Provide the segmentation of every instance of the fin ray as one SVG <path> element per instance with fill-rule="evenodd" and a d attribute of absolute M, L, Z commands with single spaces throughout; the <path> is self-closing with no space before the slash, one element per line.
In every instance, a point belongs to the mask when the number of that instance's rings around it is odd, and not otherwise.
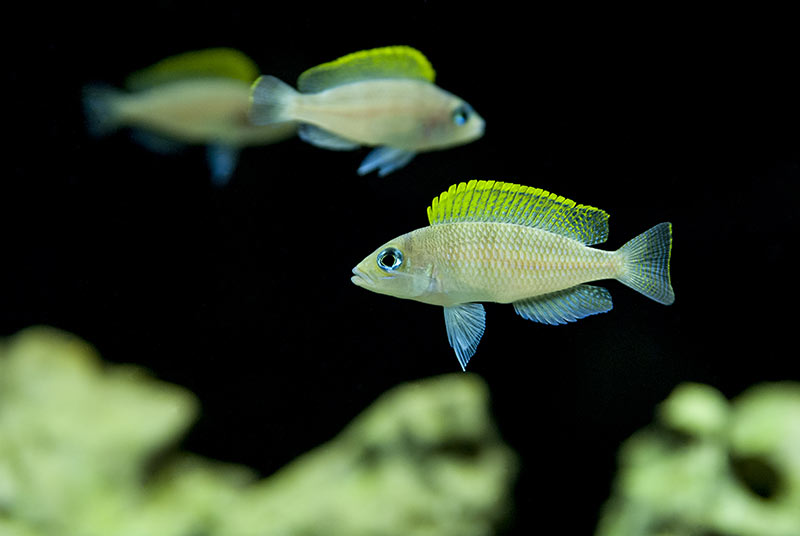
<path fill-rule="evenodd" d="M 557 325 L 575 321 L 585 317 L 610 311 L 614 307 L 609 291 L 602 287 L 583 284 L 559 291 L 514 302 L 513 305 L 516 313 L 526 319 L 546 324 Z"/>
<path fill-rule="evenodd" d="M 465 370 L 468 362 L 475 352 L 485 329 L 485 309 L 480 303 L 467 303 L 444 308 L 445 323 L 449 344 L 454 350 L 463 370 Z"/>
<path fill-rule="evenodd" d="M 629 241 L 620 248 L 617 252 L 625 256 L 622 274 L 616 278 L 624 284 L 652 299 L 668 306 L 674 302 L 674 292 L 671 285 L 670 272 L 670 262 L 672 242 L 672 228 L 671 223 L 662 223 L 655 226 Z"/>
<path fill-rule="evenodd" d="M 608 235 L 608 214 L 603 210 L 586 205 L 578 205 L 573 201 L 541 189 L 503 182 L 473 180 L 455 185 L 435 198 L 428 210 L 429 221 L 431 225 L 446 223 L 474 221 L 512 223 L 540 229 L 578 240 L 586 246 L 604 242 Z"/>

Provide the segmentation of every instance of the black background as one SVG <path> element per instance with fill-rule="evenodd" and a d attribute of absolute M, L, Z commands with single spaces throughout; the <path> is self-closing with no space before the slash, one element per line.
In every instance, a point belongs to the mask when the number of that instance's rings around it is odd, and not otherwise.
<path fill-rule="evenodd" d="M 5 335 L 37 323 L 67 329 L 94 343 L 108 361 L 140 364 L 159 378 L 186 386 L 200 397 L 204 413 L 181 447 L 215 458 L 247 464 L 267 476 L 298 455 L 329 439 L 382 392 L 402 382 L 460 370 L 447 341 L 440 308 L 369 293 L 350 284 L 350 269 L 382 242 L 427 223 L 425 209 L 433 197 L 453 183 L 474 178 L 507 180 L 544 188 L 611 213 L 609 250 L 660 221 L 673 222 L 673 307 L 660 306 L 616 282 L 605 282 L 614 297 L 614 311 L 555 328 L 524 321 L 507 305 L 488 304 L 486 334 L 468 369 L 488 381 L 500 433 L 520 454 L 522 463 L 509 535 L 556 522 L 564 534 L 590 533 L 610 491 L 618 444 L 652 419 L 654 408 L 681 381 L 707 382 L 731 396 L 760 381 L 799 378 L 794 329 L 798 297 L 790 256 L 796 236 L 799 169 L 797 35 L 785 13 L 578 10 L 559 12 L 487 2 L 476 8 L 432 2 L 275 6 L 270 3 L 160 3 L 55 10 L 20 5 L 6 15 L 6 143 L 1 195 L 3 243 L 0 332 Z M 230 186 L 222 190 L 212 187 L 200 147 L 170 157 L 149 153 L 122 132 L 98 141 L 86 136 L 80 104 L 81 86 L 97 80 L 118 86 L 127 74 L 175 53 L 215 46 L 239 48 L 265 71 L 291 82 L 306 68 L 356 50 L 403 43 L 423 50 L 437 70 L 437 84 L 469 101 L 488 123 L 484 138 L 470 145 L 423 155 L 385 179 L 354 173 L 366 151 L 333 153 L 293 140 L 269 147 L 246 149 Z"/>

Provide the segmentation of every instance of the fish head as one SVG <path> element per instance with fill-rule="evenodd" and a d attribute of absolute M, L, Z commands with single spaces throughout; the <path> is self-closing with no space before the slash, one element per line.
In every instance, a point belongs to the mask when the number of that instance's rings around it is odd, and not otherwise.
<path fill-rule="evenodd" d="M 352 282 L 358 286 L 377 293 L 389 295 L 400 298 L 424 301 L 424 297 L 437 285 L 433 276 L 433 263 L 421 248 L 415 248 L 414 231 L 394 239 L 384 244 L 362 260 L 353 270 Z"/>
<path fill-rule="evenodd" d="M 430 145 L 435 148 L 443 148 L 466 144 L 479 138 L 483 135 L 485 127 L 485 121 L 474 109 L 471 105 L 459 97 L 445 92 L 446 96 L 439 111 L 436 115 L 436 119 L 429 127 Z"/>

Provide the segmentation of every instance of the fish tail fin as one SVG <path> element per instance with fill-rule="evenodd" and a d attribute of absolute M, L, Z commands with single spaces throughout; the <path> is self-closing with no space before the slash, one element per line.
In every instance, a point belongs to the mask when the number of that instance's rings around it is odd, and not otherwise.
<path fill-rule="evenodd" d="M 99 84 L 92 84 L 84 87 L 82 93 L 83 108 L 88 132 L 93 136 L 100 137 L 116 131 L 121 125 L 118 109 L 118 102 L 124 93 L 117 89 Z"/>
<path fill-rule="evenodd" d="M 249 117 L 251 122 L 257 125 L 263 125 L 293 120 L 290 114 L 290 105 L 292 101 L 299 93 L 289 85 L 274 76 L 263 75 L 255 80 L 251 87 Z"/>
<path fill-rule="evenodd" d="M 619 281 L 650 298 L 660 303 L 667 305 L 674 303 L 674 294 L 671 284 L 669 271 L 672 240 L 672 228 L 671 223 L 660 223 L 624 244 L 617 252 L 623 259 L 621 273 L 616 277 Z"/>

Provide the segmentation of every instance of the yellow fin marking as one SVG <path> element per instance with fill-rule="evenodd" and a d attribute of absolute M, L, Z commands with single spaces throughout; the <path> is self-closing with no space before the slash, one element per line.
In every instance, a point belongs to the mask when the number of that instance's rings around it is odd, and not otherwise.
<path fill-rule="evenodd" d="M 166 58 L 146 68 L 132 74 L 126 79 L 125 84 L 128 89 L 139 90 L 182 79 L 208 77 L 228 78 L 241 80 L 249 84 L 255 80 L 259 73 L 257 65 L 241 51 L 229 48 L 212 48 L 196 51 L 187 52 Z"/>
<path fill-rule="evenodd" d="M 454 185 L 433 200 L 427 211 L 429 221 L 431 225 L 462 222 L 483 222 L 510 223 L 537 228 L 579 240 L 586 245 L 604 242 L 608 235 L 608 214 L 603 210 L 585 205 L 577 205 L 574 201 L 538 188 L 503 182 L 473 181 Z"/>
<path fill-rule="evenodd" d="M 408 78 L 434 82 L 435 72 L 431 64 L 421 52 L 409 46 L 390 46 L 351 53 L 329 62 L 318 65 L 307 70 L 298 77 L 298 89 L 305 93 L 319 92 L 336 86 L 369 79 L 390 78 Z"/>

